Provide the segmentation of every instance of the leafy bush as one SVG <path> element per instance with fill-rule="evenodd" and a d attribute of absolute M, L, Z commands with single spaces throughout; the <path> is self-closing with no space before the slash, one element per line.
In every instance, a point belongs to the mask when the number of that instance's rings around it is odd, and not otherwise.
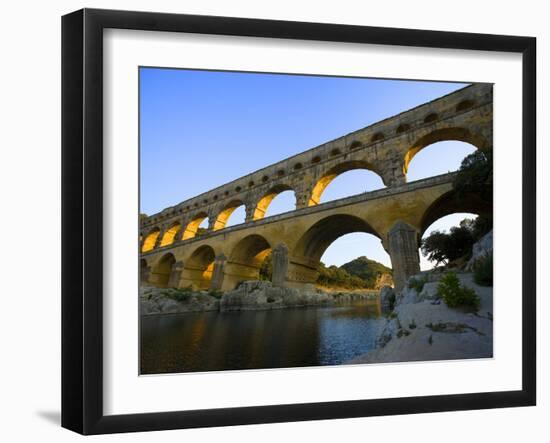
<path fill-rule="evenodd" d="M 424 286 L 424 285 L 427 281 L 427 277 L 420 277 L 418 278 L 413 278 L 409 279 L 408 284 L 408 288 L 411 289 L 415 289 L 417 293 L 421 292 Z"/>
<path fill-rule="evenodd" d="M 453 308 L 458 307 L 471 307 L 477 310 L 481 301 L 473 289 L 462 286 L 456 274 L 452 272 L 447 272 L 441 279 L 437 289 L 437 293 L 445 302 L 448 306 Z"/>
<path fill-rule="evenodd" d="M 161 294 L 165 295 L 167 297 L 179 302 L 184 302 L 188 300 L 192 296 L 192 292 L 193 292 L 192 286 L 187 286 L 189 287 L 174 289 L 170 292 L 166 291 Z"/>
<path fill-rule="evenodd" d="M 493 258 L 492 254 L 480 259 L 475 263 L 474 270 L 474 281 L 478 284 L 482 286 L 493 286 Z"/>
<path fill-rule="evenodd" d="M 223 292 L 219 290 L 211 289 L 208 291 L 208 295 L 209 295 L 215 298 L 219 299 L 223 296 Z"/>

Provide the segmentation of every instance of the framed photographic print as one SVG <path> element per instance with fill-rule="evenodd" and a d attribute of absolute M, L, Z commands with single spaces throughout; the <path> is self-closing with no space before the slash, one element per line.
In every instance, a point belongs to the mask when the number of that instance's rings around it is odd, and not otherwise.
<path fill-rule="evenodd" d="M 535 47 L 535 38 L 234 18 L 84 9 L 62 17 L 63 187 L 62 426 L 84 434 L 92 434 L 535 405 L 536 397 Z"/>

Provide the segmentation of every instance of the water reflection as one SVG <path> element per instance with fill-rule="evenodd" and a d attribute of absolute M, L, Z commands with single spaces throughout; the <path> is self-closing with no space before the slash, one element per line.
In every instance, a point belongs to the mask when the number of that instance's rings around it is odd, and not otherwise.
<path fill-rule="evenodd" d="M 334 307 L 297 308 L 268 311 L 229 312 L 225 313 L 211 312 L 144 317 L 141 321 L 141 374 L 201 371 L 273 368 L 340 364 L 372 349 L 374 342 L 374 332 L 380 307 L 376 301 L 362 301 Z"/>

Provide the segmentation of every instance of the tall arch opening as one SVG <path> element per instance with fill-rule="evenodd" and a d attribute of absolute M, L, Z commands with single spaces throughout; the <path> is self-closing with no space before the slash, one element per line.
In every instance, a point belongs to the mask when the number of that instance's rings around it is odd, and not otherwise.
<path fill-rule="evenodd" d="M 206 212 L 202 212 L 196 215 L 195 215 L 193 219 L 188 223 L 184 231 L 182 236 L 182 240 L 186 240 L 197 236 L 202 234 L 206 230 L 208 226 L 208 215 Z"/>
<path fill-rule="evenodd" d="M 492 205 L 478 195 L 472 194 L 458 198 L 456 194 L 451 191 L 434 201 L 423 215 L 420 226 L 420 262 L 421 270 L 430 269 L 438 265 L 456 261 L 460 265 L 460 259 L 466 254 L 462 252 L 471 250 L 471 245 L 492 228 Z M 462 228 L 449 240 L 437 234 L 431 241 L 431 246 L 425 248 L 426 239 L 435 233 L 446 235 L 451 233 L 454 228 Z M 430 254 L 429 251 L 435 246 L 438 250 L 451 251 L 447 254 Z M 471 220 L 474 224 L 467 222 L 461 227 L 462 220 Z"/>
<path fill-rule="evenodd" d="M 296 209 L 296 198 L 293 190 L 290 186 L 283 184 L 279 184 L 268 191 L 258 202 L 254 211 L 253 220 L 258 220 L 268 216 L 270 216 L 294 210 Z"/>
<path fill-rule="evenodd" d="M 409 182 L 418 180 L 456 171 L 460 168 L 463 159 L 467 156 L 475 152 L 477 148 L 469 143 L 458 141 L 442 141 L 427 146 L 417 153 L 411 161 L 408 166 L 407 178 Z"/>
<path fill-rule="evenodd" d="M 357 233 L 369 234 L 368 238 L 375 237 L 380 242 L 379 236 L 376 232 L 367 222 L 360 218 L 355 216 L 344 214 L 333 215 L 317 222 L 311 226 L 297 243 L 293 251 L 292 255 L 295 259 L 292 274 L 300 276 L 300 283 L 309 283 L 316 284 L 319 278 L 322 258 L 327 251 L 327 258 L 335 264 L 344 262 L 350 257 L 342 254 L 342 250 L 346 247 L 344 242 L 344 247 L 340 246 L 331 251 L 328 249 L 331 245 L 341 238 L 345 241 L 347 235 Z M 368 252 L 365 247 L 365 251 L 358 256 L 368 256 Z M 334 253 L 340 251 L 340 258 L 336 259 Z M 376 241 L 372 241 L 372 246 L 377 249 Z"/>
<path fill-rule="evenodd" d="M 213 248 L 207 245 L 203 245 L 194 251 L 185 263 L 181 279 L 181 286 L 191 286 L 197 289 L 208 289 L 212 278 L 213 269 L 214 265 L 215 253 Z"/>
<path fill-rule="evenodd" d="M 157 238 L 158 238 L 160 234 L 160 230 L 159 228 L 155 228 L 148 234 L 146 236 L 143 242 L 142 248 L 142 252 L 147 252 L 153 250 L 156 244 Z"/>
<path fill-rule="evenodd" d="M 460 167 L 460 163 L 465 156 L 473 152 L 477 149 L 486 150 L 490 149 L 490 145 L 488 141 L 480 135 L 474 134 L 466 128 L 444 128 L 432 132 L 418 139 L 406 153 L 404 158 L 403 169 L 404 174 L 407 175 L 408 181 L 412 181 L 456 170 Z M 414 165 L 411 164 L 413 160 L 419 153 L 423 154 L 417 158 Z M 422 152 L 428 147 L 430 147 L 428 152 Z"/>
<path fill-rule="evenodd" d="M 229 203 L 218 215 L 214 224 L 214 231 L 245 222 L 246 213 L 244 203 L 240 200 L 234 200 Z"/>
<path fill-rule="evenodd" d="M 162 238 L 160 245 L 161 247 L 166 246 L 172 244 L 176 240 L 176 236 L 179 231 L 180 231 L 181 227 L 181 223 L 177 222 L 172 225 L 168 230 L 166 230 Z"/>
<path fill-rule="evenodd" d="M 471 251 L 473 244 L 478 240 L 478 236 L 485 234 L 490 222 L 474 213 L 463 212 L 446 215 L 436 220 L 426 228 L 421 238 L 420 257 L 420 266 L 421 270 L 428 270 L 443 264 L 448 264 L 454 262 L 460 264 L 467 259 Z"/>
<path fill-rule="evenodd" d="M 309 207 L 320 203 L 361 193 L 376 189 L 384 188 L 384 184 L 380 176 L 375 171 L 373 166 L 367 162 L 361 161 L 352 161 L 339 164 L 334 167 L 324 174 L 317 182 L 313 188 L 308 204 Z"/>
<path fill-rule="evenodd" d="M 168 286 L 173 269 L 173 267 L 176 261 L 174 255 L 170 253 L 166 253 L 168 254 L 163 255 L 153 270 L 151 278 L 151 283 L 156 286 L 161 287 L 166 287 Z"/>
<path fill-rule="evenodd" d="M 254 234 L 246 237 L 239 241 L 234 247 L 228 259 L 223 286 L 224 290 L 234 289 L 239 283 L 249 280 L 260 280 L 260 270 L 265 260 L 271 252 L 271 245 L 263 236 Z"/>
<path fill-rule="evenodd" d="M 316 284 L 332 289 L 379 289 L 384 285 L 393 286 L 393 281 L 390 256 L 385 250 L 380 239 L 373 234 L 362 232 L 345 234 L 333 241 L 320 258 L 319 273 Z"/>

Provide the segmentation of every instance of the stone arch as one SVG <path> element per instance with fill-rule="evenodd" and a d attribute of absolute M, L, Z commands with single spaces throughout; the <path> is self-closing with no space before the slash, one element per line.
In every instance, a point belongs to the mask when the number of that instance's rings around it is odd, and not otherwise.
<path fill-rule="evenodd" d="M 240 282 L 250 280 L 258 280 L 260 268 L 264 260 L 271 251 L 271 245 L 263 236 L 256 234 L 252 234 L 242 239 L 234 246 L 227 262 L 225 276 L 223 286 L 224 290 L 229 290 L 235 288 Z"/>
<path fill-rule="evenodd" d="M 274 186 L 267 191 L 258 202 L 255 206 L 253 216 L 253 220 L 258 220 L 264 218 L 266 212 L 273 199 L 283 192 L 288 191 L 294 191 L 294 189 L 289 185 L 281 183 Z"/>
<path fill-rule="evenodd" d="M 426 147 L 435 143 L 443 141 L 459 141 L 468 143 L 483 151 L 489 148 L 489 144 L 485 138 L 479 135 L 475 134 L 467 128 L 457 127 L 452 127 L 435 130 L 421 137 L 409 148 L 404 157 L 403 169 L 403 173 L 406 174 L 411 161 L 416 154 Z"/>
<path fill-rule="evenodd" d="M 420 240 L 429 226 L 442 217 L 456 213 L 472 213 L 492 219 L 492 206 L 476 194 L 470 194 L 458 199 L 454 191 L 449 191 L 438 198 L 428 207 L 422 215 L 420 222 L 419 239 Z"/>
<path fill-rule="evenodd" d="M 153 269 L 150 281 L 154 286 L 161 287 L 167 287 L 170 281 L 170 279 L 176 260 L 172 253 L 168 253 L 163 255 Z"/>
<path fill-rule="evenodd" d="M 213 230 L 216 231 L 225 228 L 227 222 L 235 210 L 239 207 L 245 205 L 243 201 L 239 199 L 235 199 L 230 202 L 226 205 L 224 207 L 218 214 L 214 223 Z"/>
<path fill-rule="evenodd" d="M 160 244 L 161 247 L 169 245 L 173 243 L 176 239 L 176 237 L 181 228 L 181 224 L 180 222 L 176 222 L 172 224 L 170 228 L 169 228 L 165 231 Z"/>
<path fill-rule="evenodd" d="M 152 250 L 155 248 L 157 240 L 160 234 L 160 230 L 157 226 L 157 228 L 154 228 L 146 235 L 144 240 L 142 246 L 141 252 L 147 252 Z"/>
<path fill-rule="evenodd" d="M 215 256 L 215 251 L 210 245 L 202 245 L 195 250 L 186 261 L 183 268 L 181 279 L 181 286 L 191 286 L 197 289 L 208 289 L 212 278 Z"/>
<path fill-rule="evenodd" d="M 352 170 L 361 169 L 369 170 L 379 175 L 383 182 L 384 182 L 383 178 L 371 163 L 361 160 L 354 160 L 340 163 L 330 169 L 317 181 L 312 190 L 307 206 L 313 206 L 320 203 L 322 194 L 330 183 L 339 175 Z"/>
<path fill-rule="evenodd" d="M 208 214 L 205 212 L 200 212 L 194 216 L 190 222 L 186 226 L 182 236 L 182 240 L 186 240 L 195 237 L 200 226 L 203 221 L 208 218 Z"/>
<path fill-rule="evenodd" d="M 358 217 L 347 214 L 336 214 L 327 217 L 313 224 L 301 237 L 296 243 L 290 255 L 288 277 L 290 285 L 299 286 L 305 284 L 314 284 L 318 276 L 318 269 L 321 257 L 330 245 L 340 237 L 350 233 L 359 232 L 368 233 L 380 238 L 380 235 L 364 220 Z"/>
<path fill-rule="evenodd" d="M 332 215 L 320 220 L 311 226 L 302 236 L 296 244 L 291 255 L 318 261 L 330 244 L 343 235 L 355 232 L 363 232 L 372 234 L 379 238 L 381 237 L 366 221 L 356 216 L 345 214 Z"/>

